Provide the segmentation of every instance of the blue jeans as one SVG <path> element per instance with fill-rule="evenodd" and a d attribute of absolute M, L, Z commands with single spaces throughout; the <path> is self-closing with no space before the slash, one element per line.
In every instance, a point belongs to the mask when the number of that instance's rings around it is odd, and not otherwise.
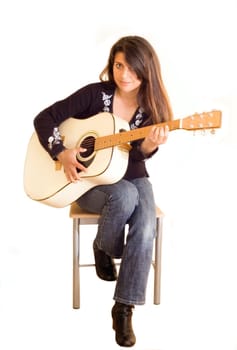
<path fill-rule="evenodd" d="M 117 282 L 114 295 L 114 300 L 123 303 L 141 305 L 145 303 L 145 299 L 147 282 L 152 260 L 153 243 L 156 232 L 156 225 L 155 204 L 152 186 L 148 178 L 138 178 L 133 180 L 129 181 L 123 179 L 114 184 L 108 185 L 100 185 L 90 190 L 77 200 L 78 204 L 83 208 L 93 212 L 101 214 L 96 240 L 98 247 L 112 257 L 117 258 L 121 258 L 121 263 Z M 124 231 L 127 223 L 128 230 Z"/>

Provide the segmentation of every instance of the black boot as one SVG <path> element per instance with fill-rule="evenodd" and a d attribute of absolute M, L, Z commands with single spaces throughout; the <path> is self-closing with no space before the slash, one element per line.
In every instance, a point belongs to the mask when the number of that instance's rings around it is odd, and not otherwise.
<path fill-rule="evenodd" d="M 130 347 L 134 345 L 136 341 L 136 339 L 132 326 L 132 309 L 135 307 L 132 305 L 128 305 L 116 302 L 112 309 L 113 327 L 116 333 L 115 337 L 118 345 L 126 347 Z"/>
<path fill-rule="evenodd" d="M 96 272 L 99 278 L 100 278 L 107 281 L 115 281 L 117 278 L 117 272 L 116 267 L 112 258 L 109 256 L 103 251 L 98 248 L 95 241 L 94 240 L 93 247 L 95 262 Z"/>

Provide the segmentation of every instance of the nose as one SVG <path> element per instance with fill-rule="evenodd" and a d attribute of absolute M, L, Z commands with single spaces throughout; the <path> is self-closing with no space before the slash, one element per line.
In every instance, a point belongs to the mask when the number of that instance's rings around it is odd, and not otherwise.
<path fill-rule="evenodd" d="M 126 78 L 129 74 L 130 72 L 128 67 L 124 67 L 121 74 L 123 78 Z"/>

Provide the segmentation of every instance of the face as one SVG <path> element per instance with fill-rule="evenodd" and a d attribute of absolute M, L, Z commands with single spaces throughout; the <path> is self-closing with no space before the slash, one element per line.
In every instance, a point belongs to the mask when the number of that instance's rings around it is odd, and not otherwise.
<path fill-rule="evenodd" d="M 141 80 L 137 78 L 137 76 L 133 69 L 127 63 L 125 59 L 124 53 L 120 52 L 118 52 L 115 56 L 113 68 L 113 72 L 114 80 L 118 88 L 119 89 L 124 92 L 133 92 L 137 90 L 138 91 L 141 84 Z"/>

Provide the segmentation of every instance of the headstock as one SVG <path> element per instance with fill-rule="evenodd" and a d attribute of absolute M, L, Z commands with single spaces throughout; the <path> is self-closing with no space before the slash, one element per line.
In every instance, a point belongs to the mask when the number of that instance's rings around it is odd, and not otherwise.
<path fill-rule="evenodd" d="M 218 110 L 212 110 L 214 111 L 200 113 L 200 114 L 196 113 L 188 117 L 181 119 L 180 120 L 180 127 L 181 129 L 192 130 L 199 130 L 204 129 L 202 130 L 220 128 L 221 126 L 221 122 L 222 112 Z"/>

